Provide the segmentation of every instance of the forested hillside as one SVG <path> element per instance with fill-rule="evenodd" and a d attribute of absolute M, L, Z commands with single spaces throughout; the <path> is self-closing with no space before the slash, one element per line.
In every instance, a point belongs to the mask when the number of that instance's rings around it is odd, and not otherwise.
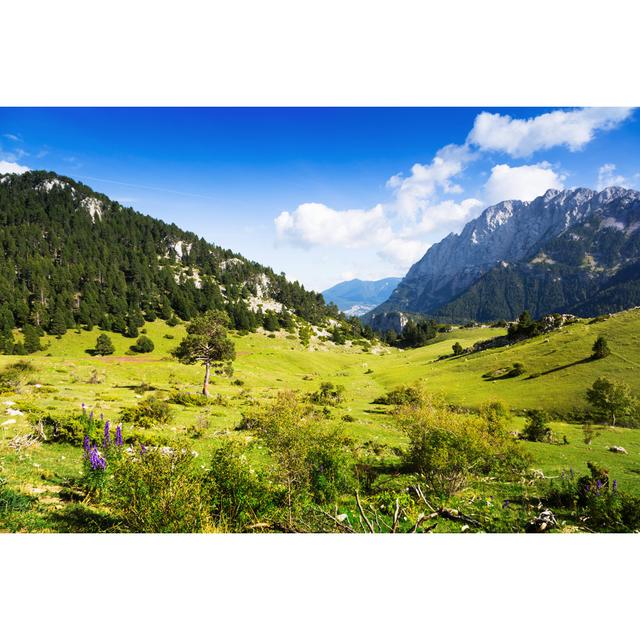
<path fill-rule="evenodd" d="M 17 327 L 58 335 L 79 325 L 117 331 L 133 336 L 145 321 L 157 318 L 187 320 L 195 314 L 210 309 L 226 309 L 236 329 L 251 329 L 262 323 L 264 311 L 285 321 L 294 314 L 314 324 L 340 313 L 334 305 L 325 305 L 322 296 L 258 264 L 204 240 L 196 235 L 123 206 L 73 180 L 48 172 L 34 171 L 20 175 L 8 174 L 0 178 L 0 248 L 3 258 L 0 264 L 0 331 L 3 337 L 3 351 L 11 350 L 12 330 Z"/>

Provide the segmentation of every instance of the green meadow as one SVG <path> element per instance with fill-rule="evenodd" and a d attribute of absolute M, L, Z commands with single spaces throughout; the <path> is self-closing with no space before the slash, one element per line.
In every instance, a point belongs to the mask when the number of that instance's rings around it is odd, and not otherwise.
<path fill-rule="evenodd" d="M 237 355 L 232 376 L 215 376 L 210 390 L 214 401 L 205 407 L 173 406 L 173 419 L 159 430 L 168 442 L 189 442 L 204 469 L 215 449 L 227 438 L 245 442 L 253 436 L 237 428 L 246 409 L 275 397 L 279 390 L 291 389 L 303 393 L 315 392 L 324 381 L 344 386 L 344 402 L 330 409 L 328 418 L 355 441 L 396 447 L 404 444 L 403 435 L 395 425 L 389 407 L 372 402 L 395 387 L 420 382 L 426 389 L 443 395 L 450 404 L 475 410 L 488 401 L 501 400 L 513 410 L 512 429 L 522 429 L 524 409 L 543 409 L 559 417 L 586 407 L 585 391 L 599 375 L 628 383 L 636 395 L 640 395 L 640 310 L 630 310 L 598 322 L 581 321 L 551 333 L 510 346 L 452 357 L 452 345 L 458 341 L 463 347 L 504 334 L 505 328 L 459 328 L 439 336 L 425 347 L 403 351 L 375 343 L 370 349 L 315 339 L 305 348 L 295 336 L 282 331 L 270 335 L 262 331 L 245 335 L 233 334 Z M 69 331 L 61 338 L 44 337 L 45 351 L 25 357 L 0 356 L 0 368 L 23 358 L 36 368 L 22 388 L 0 396 L 0 477 L 14 494 L 30 501 L 32 508 L 3 524 L 0 508 L 0 529 L 32 531 L 74 530 L 73 525 L 56 519 L 64 507 L 64 483 L 82 474 L 82 449 L 68 444 L 37 443 L 26 447 L 15 447 L 16 438 L 34 431 L 28 414 L 36 411 L 58 415 L 71 412 L 81 413 L 81 405 L 117 423 L 121 410 L 133 406 L 149 394 L 164 397 L 175 391 L 200 392 L 203 367 L 178 363 L 170 354 L 185 334 L 184 325 L 172 327 L 159 320 L 145 325 L 144 332 L 156 345 L 152 353 L 134 354 L 129 350 L 134 340 L 110 333 L 116 352 L 110 356 L 95 356 L 90 353 L 101 330 Z M 605 467 L 627 491 L 640 495 L 640 430 L 621 427 L 599 427 L 591 443 L 585 444 L 581 425 L 558 421 L 550 423 L 557 440 L 567 439 L 565 444 L 522 443 L 533 457 L 533 466 L 552 478 L 571 468 L 585 474 L 587 460 Z M 523 363 L 526 373 L 516 378 L 489 380 L 482 375 L 510 367 L 515 362 Z M 600 334 L 608 339 L 612 355 L 601 360 L 588 360 L 592 344 Z M 208 425 L 201 437 L 193 438 L 191 428 L 205 417 Z M 623 446 L 629 455 L 610 453 L 608 446 Z M 486 487 L 486 492 L 497 493 L 498 488 Z"/>

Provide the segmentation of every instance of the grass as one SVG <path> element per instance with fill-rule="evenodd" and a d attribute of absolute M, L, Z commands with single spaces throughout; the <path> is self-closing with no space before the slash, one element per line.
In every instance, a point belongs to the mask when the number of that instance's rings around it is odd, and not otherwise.
<path fill-rule="evenodd" d="M 553 333 L 512 346 L 449 358 L 455 341 L 467 347 L 480 340 L 504 334 L 504 329 L 484 328 L 457 329 L 438 338 L 423 348 L 405 351 L 378 347 L 366 353 L 362 348 L 315 341 L 307 349 L 281 331 L 275 340 L 262 333 L 235 336 L 237 355 L 232 378 L 216 378 L 211 388 L 213 396 L 219 395 L 222 403 L 201 407 L 173 406 L 177 417 L 162 431 L 171 438 L 187 437 L 187 430 L 205 412 L 211 423 L 203 437 L 189 441 L 204 466 L 223 438 L 246 439 L 246 432 L 235 430 L 243 413 L 253 403 L 271 399 L 279 389 L 293 388 L 305 393 L 317 390 L 321 382 L 329 381 L 345 386 L 345 403 L 331 409 L 331 420 L 356 440 L 395 446 L 402 444 L 402 436 L 393 425 L 387 409 L 371 402 L 396 386 L 421 381 L 431 390 L 442 393 L 453 403 L 473 409 L 493 398 L 502 400 L 514 409 L 540 408 L 561 413 L 586 406 L 584 392 L 599 375 L 626 381 L 640 396 L 640 310 L 631 310 L 597 323 L 580 322 Z M 37 369 L 18 393 L 2 393 L 0 402 L 11 401 L 26 414 L 31 407 L 54 413 L 79 411 L 82 403 L 107 418 L 116 419 L 121 410 L 151 393 L 167 394 L 176 390 L 199 393 L 203 373 L 201 367 L 182 365 L 170 356 L 184 334 L 184 325 L 170 327 L 158 319 L 144 328 L 156 347 L 149 355 L 127 353 L 134 340 L 110 333 L 116 352 L 110 357 L 91 356 L 89 352 L 101 331 L 70 331 L 60 339 L 45 337 L 46 351 L 26 357 Z M 25 511 L 16 511 L 10 522 L 0 516 L 0 530 L 73 530 L 73 518 L 66 525 L 59 520 L 71 506 L 59 497 L 81 472 L 80 450 L 69 445 L 43 443 L 18 452 L 8 447 L 12 437 L 31 431 L 26 415 L 0 416 L 0 476 L 6 479 L 5 489 L 36 499 Z M 579 426 L 557 421 L 551 425 L 560 438 L 566 434 L 569 445 L 525 443 L 534 458 L 534 466 L 552 477 L 571 467 L 579 474 L 585 473 L 588 459 L 608 468 L 621 486 L 640 495 L 640 430 L 606 428 L 591 444 L 586 446 Z M 488 381 L 482 376 L 521 361 L 527 371 L 520 377 Z M 593 342 L 600 334 L 606 337 L 613 353 L 603 360 L 587 361 Z M 74 508 L 73 517 L 86 516 L 105 529 L 113 525 L 106 514 L 84 512 L 82 507 Z M 611 445 L 623 445 L 630 455 L 613 454 L 606 449 Z M 0 368 L 18 358 L 0 356 Z M 514 428 L 522 427 L 522 418 L 514 418 Z M 354 420 L 346 423 L 342 418 L 348 413 Z M 8 406 L 0 405 L 3 414 Z"/>

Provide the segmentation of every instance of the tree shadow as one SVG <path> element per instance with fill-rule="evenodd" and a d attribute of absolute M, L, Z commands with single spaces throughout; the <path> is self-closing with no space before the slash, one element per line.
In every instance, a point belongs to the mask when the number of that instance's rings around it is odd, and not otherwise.
<path fill-rule="evenodd" d="M 588 357 L 577 361 L 563 365 L 558 366 L 543 372 L 541 372 L 537 375 L 543 376 L 541 375 L 547 375 L 559 371 L 564 370 L 568 368 L 582 364 L 594 361 L 592 357 Z"/>

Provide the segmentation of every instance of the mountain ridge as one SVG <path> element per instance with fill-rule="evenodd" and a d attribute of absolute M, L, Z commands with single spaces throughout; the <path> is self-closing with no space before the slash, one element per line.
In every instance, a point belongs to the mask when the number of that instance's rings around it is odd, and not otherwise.
<path fill-rule="evenodd" d="M 640 192 L 620 187 L 609 187 L 599 192 L 584 188 L 560 191 L 551 190 L 529 202 L 512 200 L 502 202 L 485 209 L 480 216 L 466 224 L 459 234 L 450 234 L 428 250 L 421 260 L 414 264 L 388 300 L 364 317 L 375 327 L 375 316 L 392 312 L 407 312 L 423 314 L 449 321 L 511 319 L 523 310 L 522 305 L 534 306 L 538 314 L 576 309 L 591 314 L 597 307 L 587 304 L 616 272 L 640 260 L 637 231 L 640 227 Z M 603 250 L 615 245 L 623 251 L 618 261 L 608 261 L 603 253 L 593 265 L 585 237 Z M 616 302 L 609 296 L 613 311 L 640 304 L 640 296 L 633 287 L 627 286 L 627 296 L 620 294 Z M 534 297 L 532 287 L 547 289 L 565 278 L 568 286 L 554 299 L 538 291 Z M 572 281 L 579 295 L 571 297 L 570 290 Z M 596 309 L 608 309 L 608 302 L 601 302 Z M 502 298 L 503 304 L 490 303 L 492 298 Z M 566 234 L 575 229 L 577 241 Z M 524 295 L 516 295 L 520 288 Z"/>
<path fill-rule="evenodd" d="M 334 303 L 338 309 L 348 315 L 360 316 L 385 301 L 402 278 L 398 277 L 390 277 L 377 280 L 363 280 L 357 278 L 341 282 L 323 291 L 322 295 L 327 303 Z"/>

